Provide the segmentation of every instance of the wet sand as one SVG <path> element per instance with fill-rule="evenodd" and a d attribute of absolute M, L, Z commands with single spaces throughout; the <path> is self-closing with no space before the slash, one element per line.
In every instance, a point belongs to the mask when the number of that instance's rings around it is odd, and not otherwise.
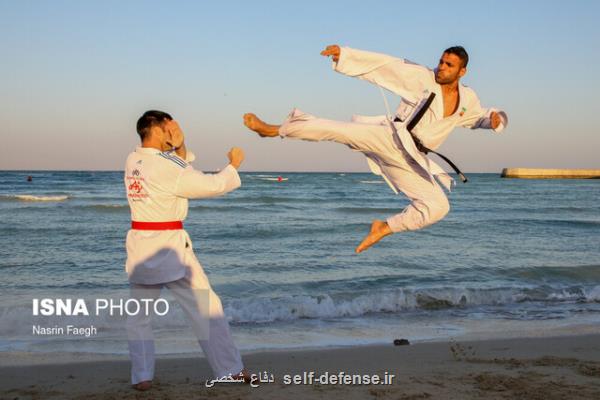
<path fill-rule="evenodd" d="M 3 353 L 0 362 L 0 399 L 283 399 L 413 399 L 571 399 L 600 399 L 600 334 L 593 335 L 472 341 L 419 343 L 406 346 L 389 345 L 313 350 L 276 351 L 245 354 L 244 361 L 251 372 L 266 372 L 273 376 L 274 382 L 256 382 L 258 387 L 236 383 L 218 383 L 209 388 L 205 383 L 210 377 L 210 369 L 200 354 L 184 357 L 162 356 L 157 361 L 154 388 L 143 393 L 132 390 L 129 383 L 129 362 L 126 356 L 106 356 L 66 353 L 49 354 Z M 344 373 L 348 375 L 377 375 L 381 377 L 395 375 L 391 385 L 354 385 L 317 383 L 309 384 L 285 384 L 285 376 L 299 374 L 301 378 L 313 370 L 316 376 Z"/>

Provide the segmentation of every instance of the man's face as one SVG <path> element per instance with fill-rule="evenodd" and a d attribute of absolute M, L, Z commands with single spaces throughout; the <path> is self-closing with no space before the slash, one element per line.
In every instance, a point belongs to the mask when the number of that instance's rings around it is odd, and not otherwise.
<path fill-rule="evenodd" d="M 458 56 L 454 54 L 444 53 L 440 59 L 438 66 L 435 71 L 435 79 L 438 84 L 448 84 L 453 83 L 462 77 L 466 72 L 466 68 L 462 66 L 462 61 Z"/>

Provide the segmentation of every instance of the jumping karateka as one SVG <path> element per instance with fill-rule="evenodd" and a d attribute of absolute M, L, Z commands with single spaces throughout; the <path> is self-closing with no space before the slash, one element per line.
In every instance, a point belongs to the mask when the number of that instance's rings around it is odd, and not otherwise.
<path fill-rule="evenodd" d="M 127 257 L 126 266 L 131 288 L 131 299 L 157 299 L 162 287 L 167 287 L 181 306 L 191 322 L 199 342 L 216 377 L 248 378 L 238 350 L 233 342 L 220 299 L 212 289 L 204 272 L 193 251 L 192 242 L 182 226 L 188 211 L 188 199 L 193 199 L 220 196 L 241 186 L 241 181 L 237 171 L 245 156 L 240 148 L 232 148 L 228 154 L 230 163 L 217 174 L 205 174 L 188 164 L 194 160 L 194 155 L 185 148 L 183 132 L 170 115 L 159 111 L 148 111 L 137 121 L 137 131 L 141 138 L 141 146 L 129 155 L 126 162 L 124 180 L 131 212 L 132 226 L 126 238 Z M 130 357 L 132 362 L 131 379 L 135 389 L 146 390 L 150 388 L 154 373 L 154 346 L 150 316 L 143 312 L 128 317 L 127 324 Z"/>
<path fill-rule="evenodd" d="M 450 48 L 444 51 L 436 69 L 432 70 L 409 61 L 381 54 L 332 45 L 321 52 L 322 56 L 331 56 L 334 70 L 343 74 L 368 81 L 399 95 L 402 99 L 393 121 L 384 116 L 370 117 L 354 116 L 351 122 L 342 122 L 318 118 L 294 108 L 282 125 L 269 125 L 250 113 L 244 115 L 244 124 L 263 137 L 273 137 L 292 138 L 313 141 L 332 141 L 343 144 L 364 154 L 373 173 L 381 175 L 395 193 L 402 192 L 412 201 L 402 212 L 389 218 L 385 221 L 377 220 L 372 222 L 370 232 L 356 249 L 357 254 L 362 252 L 389 234 L 420 229 L 441 220 L 449 211 L 449 202 L 440 184 L 450 191 L 453 180 L 445 171 L 426 156 L 427 152 L 438 148 L 456 126 L 492 129 L 498 133 L 507 125 L 508 119 L 505 113 L 496 109 L 486 109 L 481 107 L 478 97 L 473 90 L 459 83 L 460 78 L 465 75 L 468 58 L 466 51 L 460 46 Z M 406 126 L 422 109 L 425 113 L 410 134 Z M 425 111 L 426 97 L 433 97 L 433 101 Z"/>

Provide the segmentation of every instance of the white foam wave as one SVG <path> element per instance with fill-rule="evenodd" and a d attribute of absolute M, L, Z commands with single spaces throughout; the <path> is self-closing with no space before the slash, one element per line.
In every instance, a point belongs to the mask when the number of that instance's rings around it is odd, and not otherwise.
<path fill-rule="evenodd" d="M 56 202 L 65 201 L 71 198 L 67 195 L 44 196 L 24 194 L 25 195 L 21 195 L 3 196 L 3 197 L 16 200 L 22 201 L 39 202 Z"/>
<path fill-rule="evenodd" d="M 587 291 L 586 290 L 585 296 L 589 301 L 600 302 L 600 286 L 596 286 Z"/>
<path fill-rule="evenodd" d="M 374 180 L 361 180 L 360 183 L 369 184 L 381 184 L 385 183 L 384 181 Z"/>
<path fill-rule="evenodd" d="M 394 313 L 410 310 L 421 310 L 425 311 L 456 308 L 465 308 L 483 306 L 515 306 L 522 308 L 526 302 L 542 302 L 551 313 L 553 303 L 564 304 L 570 301 L 580 307 L 582 303 L 600 303 L 600 286 L 585 288 L 560 289 L 544 287 L 530 288 L 497 288 L 493 289 L 451 288 L 439 288 L 414 290 L 400 289 L 359 294 L 333 295 L 325 294 L 314 296 L 303 295 L 272 298 L 256 298 L 233 300 L 224 303 L 225 314 L 232 323 L 251 324 L 263 324 L 281 321 L 294 321 L 304 319 L 359 318 L 370 314 L 383 313 Z M 65 317 L 61 316 L 33 317 L 31 311 L 31 299 L 27 300 L 11 306 L 7 304 L 0 306 L 0 319 L 2 323 L 0 330 L 0 339 L 11 334 L 17 335 L 33 323 L 46 326 L 63 325 L 74 320 L 82 326 L 92 324 L 107 333 L 120 334 L 124 331 L 124 317 L 113 317 L 105 313 L 98 316 Z M 187 317 L 180 308 L 171 301 L 172 307 L 170 312 L 156 321 L 158 329 L 182 329 L 188 326 Z"/>
<path fill-rule="evenodd" d="M 293 296 L 277 298 L 263 298 L 235 300 L 225 305 L 225 311 L 233 323 L 264 323 L 278 321 L 288 321 L 306 318 L 315 319 L 345 317 L 356 317 L 373 313 L 390 313 L 417 309 L 428 310 L 491 305 L 508 305 L 529 302 L 580 302 L 587 303 L 600 302 L 600 285 L 588 290 L 582 288 L 564 289 L 532 288 L 471 289 L 441 288 L 425 290 L 406 290 L 400 289 L 374 293 L 367 293 L 354 297 L 333 297 L 327 294 L 316 296 Z"/>

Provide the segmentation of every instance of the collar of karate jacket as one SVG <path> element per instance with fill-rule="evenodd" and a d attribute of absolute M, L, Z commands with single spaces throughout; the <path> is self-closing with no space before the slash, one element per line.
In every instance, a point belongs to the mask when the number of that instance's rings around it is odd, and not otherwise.
<path fill-rule="evenodd" d="M 150 147 L 145 147 L 139 146 L 134 150 L 138 153 L 145 154 L 158 154 L 163 152 L 159 149 Z"/>
<path fill-rule="evenodd" d="M 137 146 L 135 150 L 136 153 L 143 154 L 149 154 L 153 155 L 163 153 L 160 149 L 148 147 L 145 147 Z M 190 163 L 194 161 L 196 157 L 194 153 L 187 149 L 186 154 L 187 152 L 185 161 L 189 163 Z M 164 152 L 164 153 L 168 153 L 171 151 L 166 151 L 168 152 Z M 172 153 L 176 155 L 173 150 L 173 152 Z"/>
<path fill-rule="evenodd" d="M 440 84 L 435 83 L 434 90 L 436 94 L 436 98 L 431 105 L 431 109 L 437 119 L 440 120 L 444 119 L 444 109 L 443 96 Z M 466 111 L 469 100 L 464 85 L 459 83 L 458 87 L 459 97 L 459 103 L 457 108 L 455 112 L 446 118 L 450 118 L 462 115 L 459 113 Z"/>

